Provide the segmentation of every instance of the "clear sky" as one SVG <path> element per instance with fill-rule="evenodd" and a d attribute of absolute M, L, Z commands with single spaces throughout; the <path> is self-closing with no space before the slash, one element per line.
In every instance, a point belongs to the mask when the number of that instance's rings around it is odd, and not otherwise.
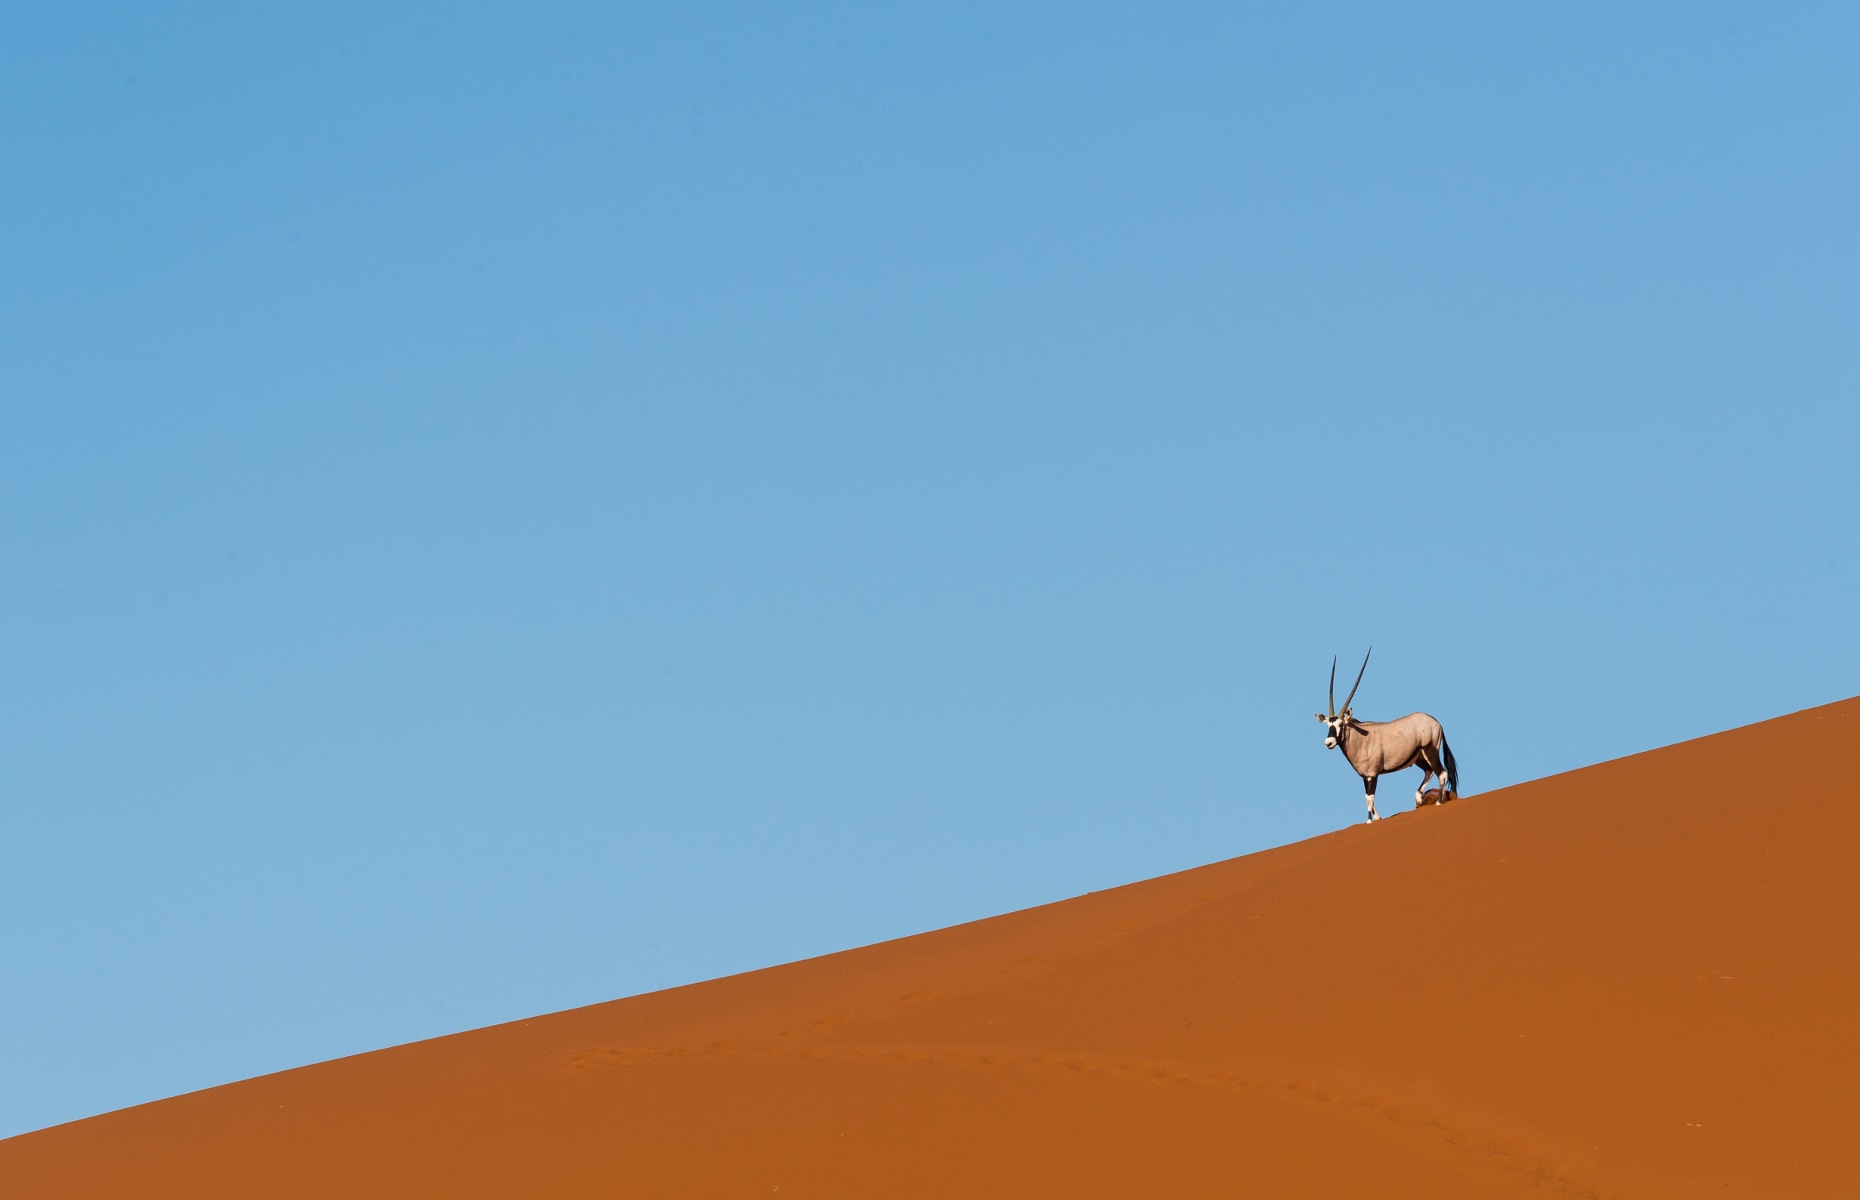
<path fill-rule="evenodd" d="M 1860 11 L 1849 5 L 359 5 L 0 5 L 0 1135 L 325 1058 L 895 937 L 1248 852 L 1361 820 L 1360 787 L 1313 720 L 1331 660 L 1377 646 L 1357 709 L 1441 717 L 1471 793 L 1860 693 L 1855 448 L 1860 432 Z M 1406 809 L 1411 775 L 1384 783 L 1385 811 Z"/>

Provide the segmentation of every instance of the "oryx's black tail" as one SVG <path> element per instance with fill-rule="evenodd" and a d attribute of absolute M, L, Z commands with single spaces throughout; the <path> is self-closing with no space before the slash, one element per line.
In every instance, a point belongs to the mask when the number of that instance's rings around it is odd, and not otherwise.
<path fill-rule="evenodd" d="M 1442 753 L 1447 774 L 1447 783 L 1449 792 L 1457 797 L 1458 791 L 1458 778 L 1456 761 L 1443 733 L 1441 744 Z"/>

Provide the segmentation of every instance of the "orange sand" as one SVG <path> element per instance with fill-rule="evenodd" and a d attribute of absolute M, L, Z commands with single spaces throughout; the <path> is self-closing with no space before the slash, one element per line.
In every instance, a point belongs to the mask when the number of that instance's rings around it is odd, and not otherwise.
<path fill-rule="evenodd" d="M 1860 1197 L 1860 922 L 1860 699 L 1850 701 L 1136 885 L 834 956 L 339 1060 L 109 1114 L 0 1142 L 0 1193 L 10 1198 L 427 1197 L 1405 1197 Z"/>

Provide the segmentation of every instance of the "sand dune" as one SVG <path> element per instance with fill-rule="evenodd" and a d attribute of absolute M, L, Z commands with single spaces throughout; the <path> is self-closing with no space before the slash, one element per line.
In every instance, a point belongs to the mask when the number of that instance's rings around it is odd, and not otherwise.
<path fill-rule="evenodd" d="M 1860 1116 L 1860 791 L 1847 764 L 1860 752 L 1860 700 L 1846 702 L 1132 886 L 843 954 L 340 1060 L 130 1109 L 0 1142 L 0 1192 L 10 1197 L 860 1197 L 1851 1197 L 1860 1194 L 1860 1162 L 1849 1140 Z"/>

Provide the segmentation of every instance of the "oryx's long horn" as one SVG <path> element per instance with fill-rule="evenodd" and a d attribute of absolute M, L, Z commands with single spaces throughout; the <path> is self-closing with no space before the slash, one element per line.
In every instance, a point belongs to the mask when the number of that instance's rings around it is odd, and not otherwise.
<path fill-rule="evenodd" d="M 1370 655 L 1373 651 L 1373 645 L 1366 654 L 1364 662 L 1344 706 L 1344 711 L 1349 712 L 1356 691 L 1359 686 Z"/>
<path fill-rule="evenodd" d="M 1329 714 L 1334 719 L 1336 712 L 1334 701 L 1334 683 L 1337 661 L 1334 655 L 1329 688 L 1328 698 Z"/>

